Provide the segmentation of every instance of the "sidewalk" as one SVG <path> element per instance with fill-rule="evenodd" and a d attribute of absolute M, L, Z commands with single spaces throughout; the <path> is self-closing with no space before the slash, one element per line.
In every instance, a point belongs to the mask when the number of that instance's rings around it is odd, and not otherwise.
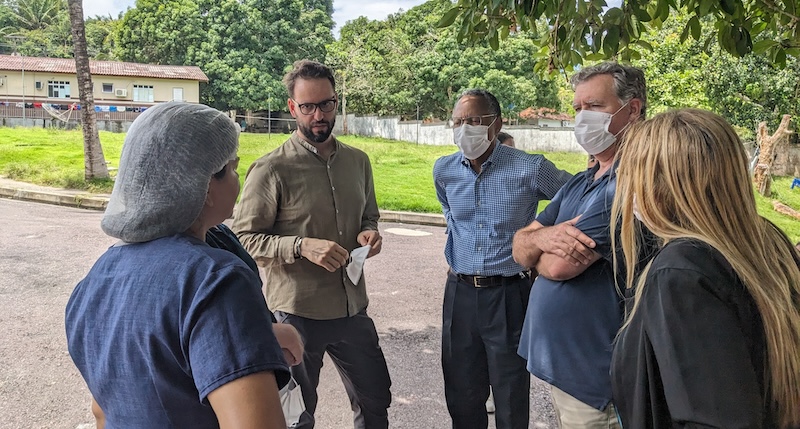
<path fill-rule="evenodd" d="M 84 191 L 50 187 L 15 181 L 4 177 L 0 177 L 0 198 L 6 198 L 96 210 L 105 210 L 111 194 L 95 194 Z M 436 226 L 447 226 L 444 217 L 440 214 L 405 212 L 380 210 L 381 221 Z"/>

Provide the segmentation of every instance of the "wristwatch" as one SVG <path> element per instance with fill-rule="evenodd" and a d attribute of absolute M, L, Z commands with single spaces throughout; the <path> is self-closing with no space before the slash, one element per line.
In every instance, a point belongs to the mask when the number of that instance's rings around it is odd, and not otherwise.
<path fill-rule="evenodd" d="M 296 258 L 300 258 L 302 257 L 301 252 L 301 246 L 303 238 L 301 237 L 297 237 L 294 243 L 294 257 Z"/>

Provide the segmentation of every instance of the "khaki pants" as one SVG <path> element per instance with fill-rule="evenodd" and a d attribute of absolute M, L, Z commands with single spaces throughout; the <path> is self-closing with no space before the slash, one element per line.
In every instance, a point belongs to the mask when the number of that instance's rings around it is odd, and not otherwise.
<path fill-rule="evenodd" d="M 616 414 L 613 404 L 609 404 L 605 410 L 601 411 L 578 400 L 572 396 L 557 388 L 551 385 L 551 397 L 559 424 L 560 429 L 621 429 Z"/>

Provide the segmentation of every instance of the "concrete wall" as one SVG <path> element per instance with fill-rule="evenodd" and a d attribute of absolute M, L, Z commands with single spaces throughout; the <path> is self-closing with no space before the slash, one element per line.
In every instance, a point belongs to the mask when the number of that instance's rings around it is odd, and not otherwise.
<path fill-rule="evenodd" d="M 788 151 L 780 151 L 773 162 L 771 174 L 775 176 L 785 176 L 800 177 L 800 145 L 790 144 Z M 750 159 L 750 161 L 754 151 L 754 146 L 753 142 L 747 142 L 745 145 L 745 149 Z"/>
<path fill-rule="evenodd" d="M 382 117 L 347 115 L 347 124 L 349 134 L 390 139 L 422 144 L 435 145 L 448 145 L 453 144 L 453 131 L 444 123 L 424 124 L 419 121 L 400 121 L 399 117 Z M 585 153 L 575 139 L 572 128 L 545 127 L 541 128 L 528 125 L 504 126 L 503 130 L 514 137 L 517 147 L 523 150 L 534 152 L 568 152 Z M 800 146 L 792 145 L 787 152 L 784 152 L 777 157 L 773 166 L 772 174 L 779 176 L 791 176 L 800 177 Z M 334 133 L 343 134 L 344 119 L 340 114 L 335 121 Z M 752 145 L 744 147 L 749 155 L 753 154 Z"/>
<path fill-rule="evenodd" d="M 424 124 L 419 121 L 400 121 L 398 117 L 382 117 L 347 115 L 347 124 L 349 134 L 384 138 L 422 144 L 435 145 L 448 145 L 453 144 L 453 133 L 446 123 Z M 584 153 L 583 149 L 578 145 L 571 128 L 553 128 L 549 127 L 541 128 L 525 125 L 503 127 L 503 130 L 514 137 L 517 147 L 523 150 L 542 152 L 571 152 Z M 344 125 L 344 117 L 338 115 L 333 133 L 342 134 Z"/>

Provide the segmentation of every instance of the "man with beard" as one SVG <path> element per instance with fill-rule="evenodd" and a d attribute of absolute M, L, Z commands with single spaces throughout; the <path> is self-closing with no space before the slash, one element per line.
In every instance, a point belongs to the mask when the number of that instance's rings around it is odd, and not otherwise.
<path fill-rule="evenodd" d="M 362 151 L 339 142 L 332 134 L 338 103 L 332 70 L 319 62 L 300 60 L 284 78 L 289 97 L 288 107 L 297 124 L 297 130 L 282 146 L 257 160 L 248 171 L 232 228 L 262 270 L 267 301 L 279 322 L 292 324 L 306 341 L 303 362 L 291 370 L 302 390 L 306 409 L 297 428 L 313 428 L 319 378 L 324 352 L 328 353 L 340 374 L 353 409 L 355 428 L 388 428 L 387 410 L 391 402 L 390 379 L 374 323 L 366 311 L 368 299 L 363 275 L 352 280 L 345 271 L 353 249 L 369 245 L 367 257 L 380 253 L 382 240 L 377 225 L 379 217 L 369 159 Z"/>

